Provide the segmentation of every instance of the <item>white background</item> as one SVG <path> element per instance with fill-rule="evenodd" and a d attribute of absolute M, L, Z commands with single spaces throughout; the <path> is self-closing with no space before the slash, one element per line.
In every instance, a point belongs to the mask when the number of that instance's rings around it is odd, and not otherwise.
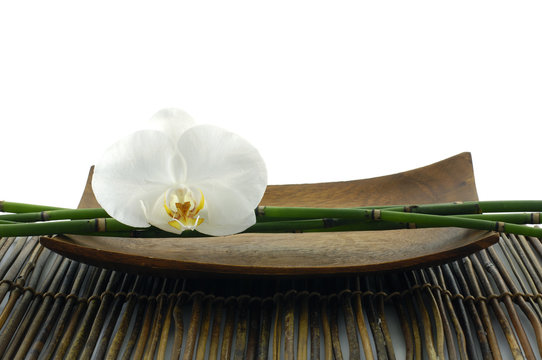
<path fill-rule="evenodd" d="M 160 108 L 175 106 L 188 111 L 199 123 L 213 123 L 243 135 L 259 149 L 267 163 L 270 183 L 297 183 L 356 179 L 385 175 L 426 165 L 467 150 L 472 152 L 479 197 L 484 200 L 511 199 L 542 199 L 540 180 L 540 143 L 542 111 L 542 6 L 536 1 L 276 1 L 179 1 L 4 1 L 0 3 L 0 132 L 2 155 L 0 199 L 68 207 L 77 205 L 89 168 L 107 146 L 123 135 L 138 128 Z"/>

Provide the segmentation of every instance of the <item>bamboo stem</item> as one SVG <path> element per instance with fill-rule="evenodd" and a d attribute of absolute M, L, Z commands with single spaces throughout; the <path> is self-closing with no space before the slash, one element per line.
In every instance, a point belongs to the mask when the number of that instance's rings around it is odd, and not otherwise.
<path fill-rule="evenodd" d="M 523 297 L 519 296 L 516 298 L 516 302 L 529 320 L 532 326 L 536 336 L 536 339 L 538 346 L 539 353 L 542 357 L 542 325 L 533 310 L 527 304 Z M 497 267 L 502 278 L 504 281 L 503 288 L 504 290 L 506 285 L 513 293 L 519 293 L 519 291 L 507 272 L 503 264 L 498 257 L 493 247 L 489 247 L 486 251 L 488 251 Z M 501 280 L 499 280 L 498 283 L 499 285 Z"/>
<path fill-rule="evenodd" d="M 536 358 L 522 325 L 515 308 L 511 297 L 507 295 L 508 291 L 506 285 L 494 263 L 490 259 L 486 251 L 482 250 L 480 253 L 483 262 L 486 269 L 492 276 L 500 292 L 506 295 L 502 299 L 504 303 L 523 349 L 525 356 L 529 359 L 534 359 Z"/>
<path fill-rule="evenodd" d="M 491 352 L 492 358 L 497 359 L 502 359 L 502 357 L 496 335 L 495 334 L 489 313 L 487 307 L 486 301 L 478 301 L 477 304 L 481 314 L 481 319 L 483 323 L 483 326 L 487 334 L 487 337 Z M 469 280 L 469 284 L 472 288 L 473 294 L 476 298 L 481 298 L 483 295 L 478 282 L 476 276 L 471 260 L 467 257 L 462 260 Z"/>
<path fill-rule="evenodd" d="M 254 360 L 257 358 L 259 337 L 260 323 L 260 314 L 261 304 L 260 299 L 256 298 L 251 298 L 249 304 L 249 323 L 248 336 L 245 356 L 246 360 Z"/>
<path fill-rule="evenodd" d="M 354 306 L 355 310 L 357 327 L 360 335 L 365 357 L 368 360 L 373 360 L 374 358 L 370 340 L 369 335 L 365 321 L 365 317 L 363 312 L 362 299 L 360 291 L 360 277 L 356 277 L 356 282 L 355 286 L 356 288 L 356 292 L 354 296 Z"/>
<path fill-rule="evenodd" d="M 137 276 L 133 281 L 130 275 L 126 282 L 127 288 L 131 287 L 133 292 L 127 296 L 126 306 L 123 314 L 119 321 L 119 325 L 117 331 L 115 335 L 111 341 L 111 344 L 107 352 L 106 359 L 109 360 L 117 359 L 119 353 L 123 342 L 125 338 L 132 316 L 134 310 L 137 303 L 137 298 L 134 292 L 140 290 L 141 284 L 141 277 Z M 119 302 L 122 308 L 122 303 L 119 296 Z M 113 316 L 111 319 L 111 324 L 113 321 Z"/>
<path fill-rule="evenodd" d="M 272 309 L 273 305 L 273 301 L 271 298 L 267 298 L 262 301 L 262 317 L 260 331 L 258 348 L 257 353 L 257 360 L 267 360 L 268 356 L 270 340 L 272 321 L 273 313 Z"/>
<path fill-rule="evenodd" d="M 233 356 L 233 360 L 241 360 L 245 359 L 247 339 L 248 339 L 248 323 L 249 313 L 248 308 L 249 296 L 245 295 L 241 295 L 238 299 L 238 317 L 237 322 L 235 342 Z"/>
<path fill-rule="evenodd" d="M 523 359 L 523 355 L 519 344 L 517 341 L 507 317 L 496 298 L 490 295 L 495 295 L 492 286 L 480 261 L 475 255 L 471 255 L 470 258 L 478 275 L 481 284 L 485 291 L 486 296 L 490 298 L 489 302 L 498 320 L 502 330 L 508 342 L 510 349 L 515 360 Z"/>

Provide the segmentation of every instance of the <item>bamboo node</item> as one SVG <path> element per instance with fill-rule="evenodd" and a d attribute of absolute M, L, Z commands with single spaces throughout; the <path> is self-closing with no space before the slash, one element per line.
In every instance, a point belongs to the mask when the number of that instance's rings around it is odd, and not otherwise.
<path fill-rule="evenodd" d="M 373 209 L 371 215 L 373 220 L 380 220 L 381 218 L 381 210 L 377 209 Z"/>

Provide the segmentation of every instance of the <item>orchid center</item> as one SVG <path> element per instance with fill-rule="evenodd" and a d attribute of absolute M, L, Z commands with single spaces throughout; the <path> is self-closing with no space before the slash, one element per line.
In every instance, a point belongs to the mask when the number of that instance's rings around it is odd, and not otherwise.
<path fill-rule="evenodd" d="M 166 212 L 172 219 L 167 224 L 179 230 L 193 230 L 205 220 L 200 217 L 199 211 L 203 209 L 205 201 L 203 194 L 200 190 L 198 196 L 195 196 L 191 190 L 185 187 L 181 187 L 176 189 L 172 189 L 166 192 L 164 202 L 164 207 Z"/>

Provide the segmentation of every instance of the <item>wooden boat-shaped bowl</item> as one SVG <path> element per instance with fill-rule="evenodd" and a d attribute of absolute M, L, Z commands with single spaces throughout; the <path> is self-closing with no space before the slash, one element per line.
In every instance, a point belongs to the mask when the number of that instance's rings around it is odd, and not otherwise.
<path fill-rule="evenodd" d="M 435 228 L 431 229 L 408 229 L 381 231 L 265 234 L 242 234 L 220 237 L 190 238 L 122 238 L 67 235 L 40 238 L 45 247 L 73 259 L 93 265 L 131 272 L 159 274 L 165 276 L 298 276 L 370 272 L 419 267 L 440 263 L 464 256 L 495 243 L 498 239 L 498 234 L 494 232 L 453 228 Z M 369 179 L 339 182 L 292 185 L 269 185 L 260 205 L 279 206 L 348 207 L 374 205 L 415 204 L 478 200 L 470 153 L 463 153 L 431 165 L 401 173 Z M 92 169 L 79 207 L 99 207 L 90 187 Z"/>

